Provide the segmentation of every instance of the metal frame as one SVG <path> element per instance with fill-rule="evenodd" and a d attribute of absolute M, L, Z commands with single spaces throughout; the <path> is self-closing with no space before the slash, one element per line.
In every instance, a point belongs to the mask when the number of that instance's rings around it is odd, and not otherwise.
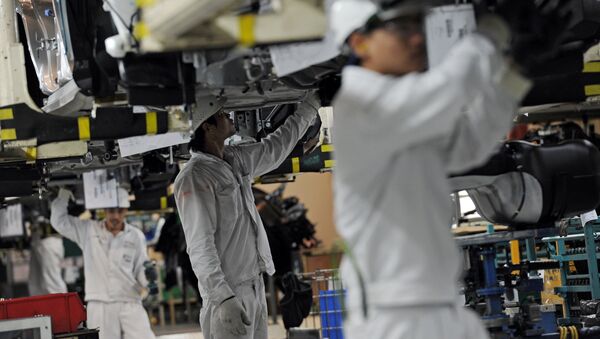
<path fill-rule="evenodd" d="M 6 332 L 31 329 L 39 329 L 40 333 L 39 339 L 52 339 L 52 331 L 51 316 L 39 316 L 37 317 L 16 319 L 4 320 L 0 321 L 0 334 Z"/>
<path fill-rule="evenodd" d="M 597 220 L 586 223 L 582 230 L 580 229 L 574 231 L 578 233 L 561 236 L 547 237 L 541 240 L 551 245 L 556 242 L 555 254 L 551 255 L 550 257 L 561 262 L 561 280 L 564 285 L 560 287 L 555 288 L 555 291 L 566 296 L 567 293 L 591 292 L 593 299 L 600 299 L 600 273 L 598 270 L 597 260 L 600 259 L 600 253 L 596 252 L 595 238 L 600 236 L 600 222 Z M 586 261 L 588 266 L 588 274 L 578 275 L 568 275 L 569 261 Z M 566 254 L 566 248 L 565 241 L 584 240 L 586 253 L 580 254 Z M 568 279 L 581 279 L 583 278 L 589 278 L 590 284 L 579 286 L 567 286 Z M 568 302 L 564 302 L 565 319 L 571 319 L 571 308 Z"/>

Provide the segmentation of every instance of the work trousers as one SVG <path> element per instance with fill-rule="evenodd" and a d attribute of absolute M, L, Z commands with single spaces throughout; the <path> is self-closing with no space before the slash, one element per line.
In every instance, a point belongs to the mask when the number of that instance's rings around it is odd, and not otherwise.
<path fill-rule="evenodd" d="M 152 332 L 148 316 L 141 303 L 137 302 L 111 302 L 89 301 L 87 304 L 87 325 L 89 329 L 99 328 L 99 339 L 155 339 L 154 333 Z"/>
<path fill-rule="evenodd" d="M 200 322 L 204 339 L 268 339 L 267 309 L 264 283 L 261 276 L 256 277 L 233 288 L 235 295 L 242 304 L 251 322 L 246 328 L 247 334 L 242 336 L 235 335 L 227 331 L 223 326 L 219 318 L 217 310 L 219 306 L 212 301 L 207 301 L 200 311 Z"/>
<path fill-rule="evenodd" d="M 366 319 L 360 310 L 350 311 L 349 315 L 344 324 L 345 339 L 362 339 L 366 338 L 389 339 L 430 339 L 434 338 L 455 339 L 488 339 L 489 335 L 478 316 L 470 310 L 458 305 L 430 305 L 426 306 L 386 307 L 370 307 Z"/>

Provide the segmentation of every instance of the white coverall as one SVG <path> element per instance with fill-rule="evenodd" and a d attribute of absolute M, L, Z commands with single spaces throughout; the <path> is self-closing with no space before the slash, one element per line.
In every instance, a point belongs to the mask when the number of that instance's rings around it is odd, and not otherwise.
<path fill-rule="evenodd" d="M 174 183 L 175 198 L 182 223 L 192 267 L 198 279 L 199 290 L 204 301 L 200 316 L 200 321 L 204 337 L 208 339 L 234 338 L 267 339 L 267 310 L 261 271 L 271 275 L 275 272 L 266 233 L 255 205 L 251 185 L 253 179 L 278 167 L 290 153 L 297 142 L 305 133 L 318 111 L 316 100 L 310 99 L 300 105 L 295 113 L 278 129 L 260 142 L 235 146 L 225 146 L 223 160 L 210 154 L 192 152 L 192 158 L 182 169 Z M 235 295 L 242 304 L 251 322 L 246 328 L 247 336 L 236 336 L 230 333 L 223 326 L 216 311 L 224 300 Z"/>
<path fill-rule="evenodd" d="M 60 293 L 67 293 L 67 287 L 61 273 L 61 262 L 64 258 L 64 250 L 63 241 L 61 237 L 57 235 L 49 236 L 42 239 L 37 231 L 32 234 L 31 251 L 31 256 L 29 270 L 28 288 L 30 296 Z"/>
<path fill-rule="evenodd" d="M 133 225 L 125 224 L 124 230 L 115 236 L 106 229 L 103 222 L 92 220 L 82 220 L 67 214 L 68 199 L 60 196 L 51 203 L 51 224 L 62 235 L 78 244 L 83 253 L 85 282 L 85 299 L 87 303 L 87 328 L 100 328 L 100 339 L 150 339 L 155 338 L 151 328 L 148 316 L 141 302 L 141 293 L 147 285 L 143 264 L 147 259 L 145 239 L 143 233 Z"/>
<path fill-rule="evenodd" d="M 353 258 L 345 257 L 341 269 L 348 292 L 347 303 L 349 317 L 345 323 L 346 336 L 350 339 L 412 338 L 481 339 L 488 336 L 480 321 L 458 303 L 458 285 L 461 260 L 450 231 L 452 211 L 449 195 L 451 191 L 446 177 L 450 173 L 465 170 L 484 162 L 511 126 L 518 100 L 525 94 L 528 84 L 524 79 L 512 72 L 487 38 L 474 34 L 459 41 L 440 65 L 424 73 L 414 73 L 399 77 L 386 76 L 357 66 L 346 67 L 343 71 L 341 88 L 334 101 L 335 122 L 336 168 L 334 179 L 337 229 L 346 242 Z M 363 317 L 360 274 L 364 280 L 367 317 Z M 518 86 L 510 87 L 504 85 L 511 81 Z"/>

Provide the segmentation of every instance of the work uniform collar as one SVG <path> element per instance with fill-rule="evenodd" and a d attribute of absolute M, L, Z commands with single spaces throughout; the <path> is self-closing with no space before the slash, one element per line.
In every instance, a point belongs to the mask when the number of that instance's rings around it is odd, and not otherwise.
<path fill-rule="evenodd" d="M 122 234 L 126 234 L 130 232 L 134 226 L 130 225 L 126 222 L 125 221 L 123 230 L 113 236 L 116 237 Z M 110 235 L 114 235 L 106 228 L 105 222 L 103 219 L 101 222 L 101 228 L 102 230 Z"/>
<path fill-rule="evenodd" d="M 224 150 L 224 158 L 222 159 L 218 157 L 211 154 L 199 151 L 200 152 L 192 151 L 190 149 L 191 158 L 193 159 L 198 158 L 207 161 L 219 163 L 224 163 L 233 168 L 232 163 L 232 155 L 227 146 L 226 146 Z"/>

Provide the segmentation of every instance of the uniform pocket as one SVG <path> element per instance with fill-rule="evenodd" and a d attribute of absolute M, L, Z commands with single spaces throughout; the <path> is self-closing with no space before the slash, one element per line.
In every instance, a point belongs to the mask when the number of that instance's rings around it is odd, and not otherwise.
<path fill-rule="evenodd" d="M 125 267 L 132 267 L 133 265 L 134 260 L 135 256 L 135 247 L 125 246 L 122 248 L 122 252 L 121 261 Z"/>
<path fill-rule="evenodd" d="M 225 186 L 219 191 L 217 193 L 217 213 L 219 226 L 226 228 L 232 228 L 240 211 L 240 188 L 238 183 L 232 183 Z"/>
<path fill-rule="evenodd" d="M 255 202 L 254 193 L 253 195 L 251 184 L 252 186 L 253 179 L 249 176 L 251 175 L 244 175 L 246 176 L 242 176 L 242 187 L 239 188 L 243 191 L 243 195 L 247 203 L 252 204 L 252 206 Z"/>

